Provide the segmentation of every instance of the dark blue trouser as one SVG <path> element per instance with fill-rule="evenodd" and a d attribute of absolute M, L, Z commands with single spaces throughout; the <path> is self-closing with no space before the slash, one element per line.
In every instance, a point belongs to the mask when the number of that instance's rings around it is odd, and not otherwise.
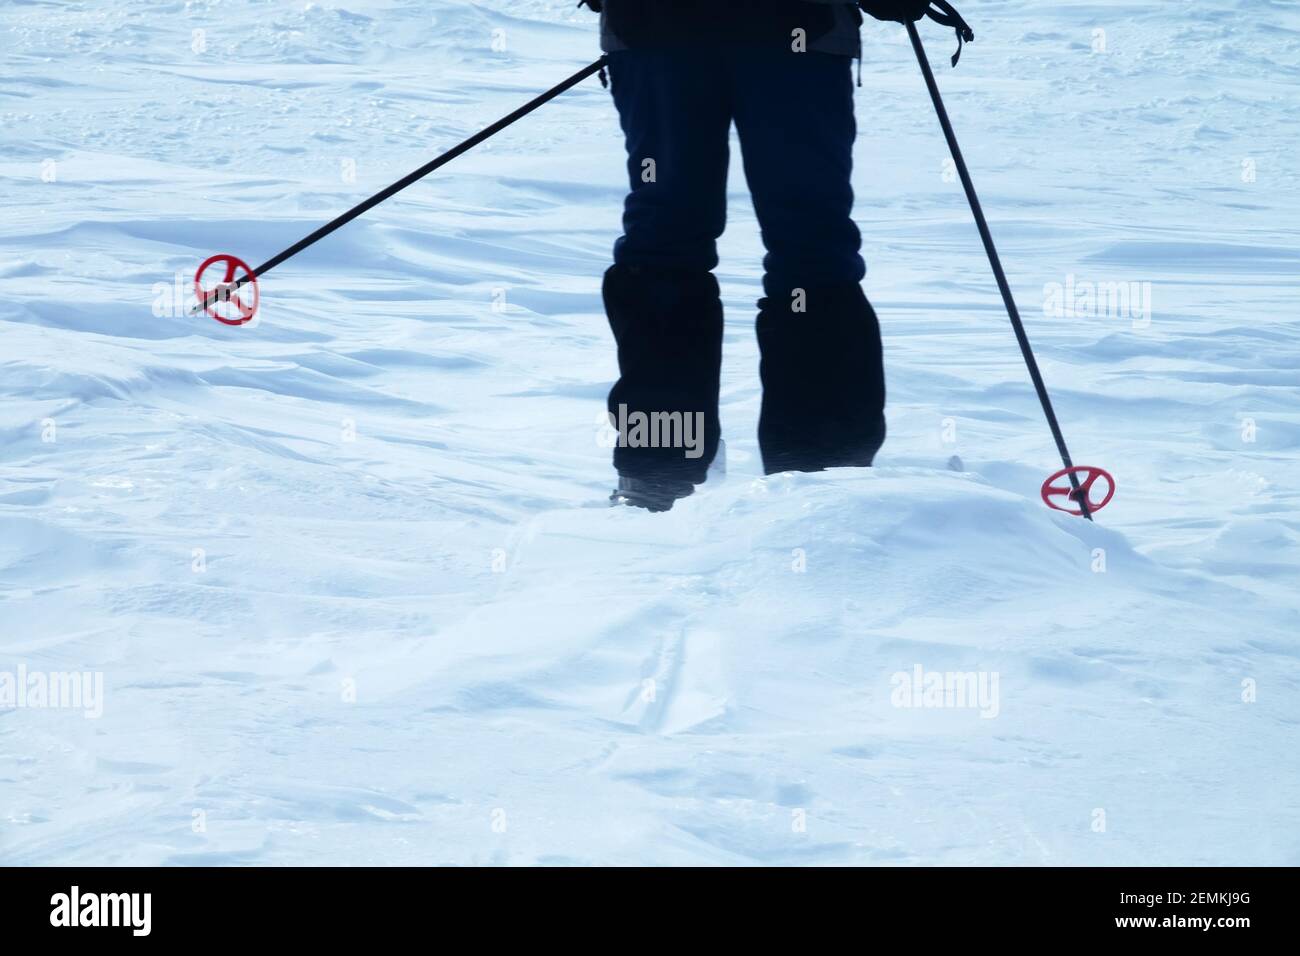
<path fill-rule="evenodd" d="M 612 90 L 626 140 L 631 191 L 625 203 L 624 234 L 615 245 L 615 263 L 704 272 L 717 266 L 716 239 L 724 232 L 730 125 L 735 123 L 743 154 L 744 169 L 765 245 L 765 292 L 787 298 L 792 288 L 860 281 L 864 275 L 859 233 L 851 217 L 853 197 L 850 181 L 855 127 L 851 59 L 838 55 L 713 47 L 617 51 L 609 56 Z"/>
<path fill-rule="evenodd" d="M 620 378 L 609 394 L 608 407 L 614 417 L 673 416 L 698 422 L 703 443 L 688 455 L 672 444 L 620 443 L 613 453 L 619 475 L 702 482 L 720 435 L 718 403 L 723 317 L 713 269 L 718 264 L 716 241 L 724 230 L 730 127 L 736 123 L 745 170 L 765 246 L 764 291 L 756 324 L 764 389 L 758 440 L 767 472 L 869 465 L 884 438 L 884 387 L 879 326 L 859 284 L 865 273 L 850 184 L 855 127 L 851 62 L 846 56 L 714 45 L 708 48 L 638 49 L 610 54 L 611 87 L 626 139 L 631 190 L 624 207 L 624 234 L 615 244 L 615 265 L 605 274 L 604 303 L 618 347 Z"/>

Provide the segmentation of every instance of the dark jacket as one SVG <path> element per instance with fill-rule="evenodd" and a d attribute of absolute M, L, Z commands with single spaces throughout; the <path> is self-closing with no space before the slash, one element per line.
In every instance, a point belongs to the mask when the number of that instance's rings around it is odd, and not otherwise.
<path fill-rule="evenodd" d="M 860 55 L 859 27 L 862 20 L 856 3 L 839 0 L 603 0 L 601 18 L 601 47 L 606 52 L 636 48 L 726 44 L 791 49 L 794 29 L 804 29 L 809 51 L 852 56 Z"/>

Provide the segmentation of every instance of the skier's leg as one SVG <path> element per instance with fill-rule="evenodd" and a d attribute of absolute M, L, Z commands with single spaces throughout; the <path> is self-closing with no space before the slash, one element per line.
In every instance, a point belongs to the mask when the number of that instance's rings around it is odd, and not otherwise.
<path fill-rule="evenodd" d="M 861 236 L 852 219 L 852 148 L 856 132 L 850 59 L 824 53 L 756 52 L 740 59 L 732 81 L 733 106 L 748 180 L 766 249 L 764 288 L 757 325 L 764 392 L 758 429 L 765 471 L 813 470 L 842 465 L 869 465 L 884 439 L 884 382 L 879 325 L 859 285 L 866 269 L 859 253 Z"/>
<path fill-rule="evenodd" d="M 718 400 L 723 314 L 716 282 L 710 270 L 717 264 L 716 239 L 724 229 L 730 117 L 725 88 L 715 59 L 704 50 L 626 50 L 610 55 L 611 87 L 626 138 L 630 192 L 625 202 L 624 234 L 615 245 L 615 263 L 606 274 L 603 290 L 609 322 L 617 343 L 620 377 L 609 394 L 608 407 L 619 436 L 613 461 L 621 477 L 663 483 L 679 498 L 703 480 L 719 444 Z"/>

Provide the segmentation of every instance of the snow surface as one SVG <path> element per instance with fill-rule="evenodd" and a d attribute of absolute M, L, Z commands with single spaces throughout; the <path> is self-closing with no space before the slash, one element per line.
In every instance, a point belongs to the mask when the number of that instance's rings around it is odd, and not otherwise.
<path fill-rule="evenodd" d="M 616 365 L 598 296 L 624 193 L 620 136 L 609 96 L 594 79 L 267 276 L 260 323 L 239 329 L 182 314 L 154 315 L 160 292 L 214 251 L 260 260 L 595 58 L 594 17 L 565 0 L 274 2 L 123 0 L 0 6 L 0 671 L 102 672 L 104 710 L 0 707 L 0 863 L 1300 864 L 1297 758 L 1300 534 L 1296 131 L 1300 122 L 1300 10 L 1290 1 L 1172 3 L 965 0 L 978 39 L 951 71 L 952 34 L 932 25 L 923 33 L 1076 459 L 1113 469 L 1120 491 L 1095 526 L 1045 509 L 1036 489 L 1058 464 L 910 50 L 898 26 L 868 23 L 855 187 L 888 364 L 890 438 L 874 470 L 762 479 L 753 436 L 759 401 L 752 320 L 761 246 L 738 168 L 719 275 L 728 307 L 723 411 L 731 474 L 665 516 L 603 506 L 612 481 L 597 419 Z M 996 709 L 895 707 L 893 675 L 915 668 L 998 677 Z M 1047 316 L 1045 289 L 1075 281 L 1152 283 L 1150 323 L 1141 316 Z"/>

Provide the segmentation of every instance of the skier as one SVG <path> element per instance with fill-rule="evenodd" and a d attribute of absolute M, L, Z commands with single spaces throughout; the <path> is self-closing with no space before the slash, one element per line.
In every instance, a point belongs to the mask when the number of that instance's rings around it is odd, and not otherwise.
<path fill-rule="evenodd" d="M 662 512 L 703 482 L 720 445 L 719 390 L 723 318 L 716 278 L 716 240 L 724 230 L 730 126 L 736 124 L 748 183 L 766 250 L 757 328 L 763 391 L 758 432 L 764 472 L 815 471 L 841 466 L 869 466 L 885 437 L 883 369 L 878 321 L 859 284 L 865 275 L 850 183 L 855 128 L 851 60 L 860 56 L 858 3 L 825 0 L 581 0 L 601 15 L 601 44 L 608 57 L 612 93 L 626 141 L 630 188 L 612 265 L 603 277 L 604 304 L 617 347 L 620 375 L 608 397 L 608 409 L 618 434 L 613 459 L 619 481 L 611 500 Z M 862 0 L 861 7 L 879 19 L 914 21 L 923 17 L 929 0 Z"/>

